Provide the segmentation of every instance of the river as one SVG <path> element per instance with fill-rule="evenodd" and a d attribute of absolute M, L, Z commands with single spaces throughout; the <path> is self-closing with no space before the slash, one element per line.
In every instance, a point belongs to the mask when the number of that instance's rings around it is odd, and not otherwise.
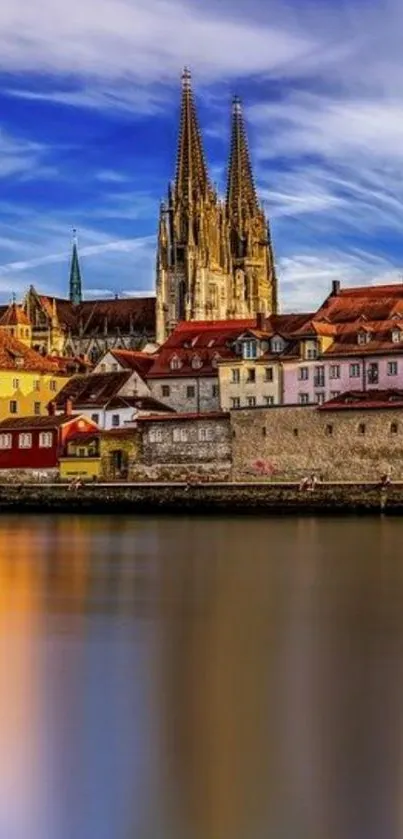
<path fill-rule="evenodd" d="M 11 517 L 0 518 L 0 837 L 6 839 L 324 839 L 401 839 L 403 832 L 403 523 L 400 519 L 233 518 Z"/>

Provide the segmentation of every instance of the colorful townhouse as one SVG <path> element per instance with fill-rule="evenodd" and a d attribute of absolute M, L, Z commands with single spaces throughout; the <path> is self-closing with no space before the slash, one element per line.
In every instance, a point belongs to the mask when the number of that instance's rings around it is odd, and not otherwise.
<path fill-rule="evenodd" d="M 24 313 L 15 303 L 5 310 L 0 322 L 0 419 L 10 416 L 22 417 L 32 415 L 40 416 L 47 414 L 47 405 L 57 394 L 68 379 L 67 368 L 49 358 L 44 357 L 30 348 L 30 326 L 26 322 Z"/>
<path fill-rule="evenodd" d="M 403 288 L 402 284 L 345 289 L 341 289 L 338 283 L 334 283 L 331 294 L 311 319 L 294 332 L 280 358 L 283 368 L 283 404 L 322 404 L 348 390 L 361 390 L 401 388 L 403 384 Z"/>
<path fill-rule="evenodd" d="M 43 477 L 58 478 L 62 459 L 69 456 L 69 444 L 73 439 L 81 443 L 75 451 L 81 459 L 85 456 L 88 433 L 93 439 L 98 433 L 97 425 L 85 416 L 74 416 L 69 412 L 56 416 L 52 411 L 46 416 L 11 417 L 0 422 L 0 479 L 6 475 L 37 478 Z M 77 470 L 78 460 L 76 456 L 76 475 L 86 474 L 86 469 Z M 98 469 L 90 469 L 90 474 L 97 474 Z"/>
<path fill-rule="evenodd" d="M 54 401 L 56 413 L 61 414 L 65 411 L 67 405 L 71 405 L 72 414 L 85 414 L 102 430 L 115 429 L 135 422 L 139 417 L 153 413 L 169 413 L 172 408 L 150 396 L 147 387 L 144 393 L 139 393 L 138 373 L 129 368 L 119 372 L 97 373 L 75 376 L 70 379 L 56 396 Z"/>
<path fill-rule="evenodd" d="M 152 366 L 147 374 L 147 383 L 154 398 L 162 401 L 176 411 L 191 414 L 220 411 L 219 367 L 222 361 L 237 360 L 236 343 L 245 330 L 256 327 L 256 318 L 251 319 L 235 320 L 181 322 L 155 355 Z"/>

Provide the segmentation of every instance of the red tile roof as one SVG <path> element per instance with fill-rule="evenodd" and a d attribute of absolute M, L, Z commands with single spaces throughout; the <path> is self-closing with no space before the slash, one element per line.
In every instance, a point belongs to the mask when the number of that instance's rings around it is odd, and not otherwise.
<path fill-rule="evenodd" d="M 111 353 L 116 360 L 122 367 L 135 371 L 144 379 L 153 365 L 156 357 L 139 351 L 119 350 L 111 350 Z"/>
<path fill-rule="evenodd" d="M 74 420 L 77 420 L 77 416 L 73 416 L 69 414 L 62 414 L 64 415 L 30 416 L 26 417 L 10 418 L 0 421 L 0 432 L 5 430 L 22 429 L 28 429 L 26 430 L 37 429 L 43 430 L 58 428 Z"/>
<path fill-rule="evenodd" d="M 149 412 L 156 411 L 168 413 L 175 413 L 174 409 L 162 402 L 150 396 L 114 396 L 107 404 L 107 409 L 116 409 L 128 407 L 141 411 L 145 411 Z"/>
<path fill-rule="evenodd" d="M 353 390 L 345 392 L 334 398 L 318 406 L 317 410 L 323 411 L 336 410 L 352 410 L 394 408 L 403 408 L 403 390 L 395 389 L 382 390 L 376 389 L 371 389 L 366 391 Z"/>
<path fill-rule="evenodd" d="M 186 322 L 179 324 L 160 349 L 146 378 L 171 378 L 218 376 L 216 364 L 221 360 L 237 358 L 234 352 L 233 345 L 237 338 L 244 333 L 247 329 L 256 327 L 256 319 L 247 319 L 243 320 Z M 180 368 L 172 367 L 172 363 L 175 358 L 180 362 Z"/>
<path fill-rule="evenodd" d="M 0 370 L 15 370 L 45 373 L 52 373 L 55 375 L 60 375 L 57 365 L 48 357 L 44 357 L 4 331 L 0 331 Z"/>
<path fill-rule="evenodd" d="M 31 326 L 31 323 L 29 319 L 21 306 L 19 306 L 15 303 L 11 303 L 7 308 L 0 318 L 0 326 L 14 326 L 18 325 Z"/>

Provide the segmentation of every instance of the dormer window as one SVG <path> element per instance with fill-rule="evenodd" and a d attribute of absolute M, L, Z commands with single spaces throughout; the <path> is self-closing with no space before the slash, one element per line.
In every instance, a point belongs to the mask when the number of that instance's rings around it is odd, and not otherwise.
<path fill-rule="evenodd" d="M 221 356 L 217 353 L 216 353 L 213 358 L 212 361 L 212 367 L 215 368 L 218 366 L 218 362 L 221 360 Z"/>
<path fill-rule="evenodd" d="M 283 342 L 281 338 L 274 338 L 271 343 L 271 348 L 274 353 L 280 353 L 283 349 Z"/>
<path fill-rule="evenodd" d="M 203 363 L 201 359 L 198 355 L 196 355 L 192 358 L 192 362 L 191 362 L 193 370 L 194 369 L 199 369 L 202 367 Z"/>
<path fill-rule="evenodd" d="M 256 340 L 252 339 L 248 339 L 243 342 L 243 357 L 246 359 L 253 359 L 257 357 L 257 344 Z"/>
<path fill-rule="evenodd" d="M 392 342 L 395 343 L 400 343 L 402 339 L 402 334 L 400 330 L 398 329 L 393 329 L 391 334 Z"/>
<path fill-rule="evenodd" d="M 369 343 L 371 339 L 371 333 L 366 331 L 359 331 L 357 335 L 357 342 L 358 344 L 363 345 Z"/>
<path fill-rule="evenodd" d="M 170 368 L 173 370 L 178 370 L 181 368 L 182 364 L 181 360 L 176 356 L 173 356 L 170 362 Z"/>

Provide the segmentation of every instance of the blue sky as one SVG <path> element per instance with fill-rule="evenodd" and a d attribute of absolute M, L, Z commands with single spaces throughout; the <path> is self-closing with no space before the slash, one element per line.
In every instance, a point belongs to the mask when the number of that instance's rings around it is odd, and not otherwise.
<path fill-rule="evenodd" d="M 228 150 L 230 101 L 234 91 L 243 97 L 257 184 L 271 221 L 283 310 L 309 309 L 320 302 L 336 277 L 345 285 L 399 280 L 403 274 L 403 52 L 401 46 L 403 7 L 397 0 L 292 0 L 231 0 L 146 0 L 34 0 L 17 0 L 0 6 L 0 300 L 6 301 L 14 290 L 19 296 L 32 283 L 47 293 L 66 293 L 72 227 L 78 227 L 85 295 L 131 294 L 154 290 L 155 238 L 159 203 L 173 174 L 177 134 L 180 72 L 186 63 L 191 67 L 209 165 L 219 189 L 223 191 Z"/>

